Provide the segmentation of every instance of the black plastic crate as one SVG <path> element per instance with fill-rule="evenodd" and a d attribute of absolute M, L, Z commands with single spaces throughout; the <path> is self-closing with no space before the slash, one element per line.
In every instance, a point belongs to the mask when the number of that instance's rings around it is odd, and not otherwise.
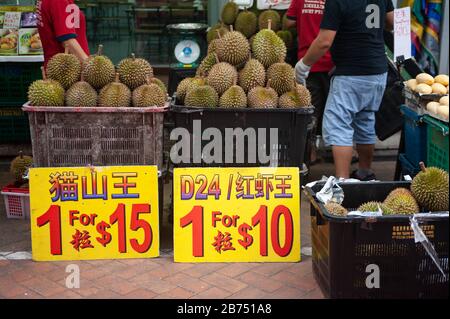
<path fill-rule="evenodd" d="M 265 163 L 260 161 L 258 155 L 258 148 L 256 152 L 256 164 L 248 161 L 247 151 L 243 162 L 238 162 L 236 158 L 236 139 L 233 139 L 233 163 L 225 163 L 225 129 L 233 129 L 240 128 L 244 131 L 249 128 L 253 128 L 258 135 L 258 129 L 265 129 L 266 137 L 259 145 L 249 147 L 261 147 L 267 156 L 272 153 L 271 161 L 278 167 L 301 167 L 304 162 L 308 128 L 314 112 L 314 107 L 290 109 L 261 109 L 239 108 L 230 109 L 224 108 L 200 108 L 180 106 L 173 103 L 170 108 L 173 116 L 175 127 L 185 128 L 190 134 L 191 142 L 190 163 L 176 163 L 175 167 L 202 167 L 206 166 L 233 167 L 269 166 L 271 162 Z M 222 135 L 222 163 L 206 163 L 202 160 L 198 163 L 194 163 L 192 145 L 194 133 L 193 124 L 195 120 L 201 120 L 201 131 L 211 127 L 219 129 Z M 278 129 L 278 143 L 271 143 L 269 132 L 272 127 Z M 244 139 L 244 149 L 249 150 L 248 139 Z M 210 142 L 202 140 L 201 149 Z"/>
<path fill-rule="evenodd" d="M 430 241 L 434 246 L 446 276 L 444 277 L 420 243 L 415 243 L 408 216 L 395 215 L 372 218 L 358 217 L 338 217 L 329 214 L 322 203 L 316 200 L 315 194 L 322 188 L 324 184 L 317 184 L 313 187 L 304 190 L 311 203 L 311 230 L 313 254 L 313 269 L 314 275 L 325 296 L 331 298 L 448 298 L 449 286 L 448 278 L 449 232 L 449 218 L 430 215 L 419 219 L 420 225 Z M 394 189 L 398 187 L 409 188 L 411 182 L 373 182 L 369 183 L 346 183 L 340 184 L 346 194 L 343 205 L 347 208 L 356 208 L 361 204 L 368 201 L 382 201 Z M 380 287 L 369 289 L 365 283 L 371 272 L 366 272 L 366 267 L 372 264 L 378 265 L 380 272 Z"/>

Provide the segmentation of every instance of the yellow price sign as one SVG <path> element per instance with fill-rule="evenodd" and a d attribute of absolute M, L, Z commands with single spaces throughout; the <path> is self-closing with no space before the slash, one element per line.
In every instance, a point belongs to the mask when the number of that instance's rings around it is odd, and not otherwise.
<path fill-rule="evenodd" d="M 176 168 L 174 172 L 174 258 L 176 262 L 300 262 L 300 193 L 299 172 L 298 168 Z"/>
<path fill-rule="evenodd" d="M 30 169 L 30 197 L 31 215 L 32 257 L 36 261 L 105 259 L 158 257 L 159 253 L 159 214 L 158 191 L 158 172 L 156 166 L 128 166 L 124 167 L 36 168 Z"/>

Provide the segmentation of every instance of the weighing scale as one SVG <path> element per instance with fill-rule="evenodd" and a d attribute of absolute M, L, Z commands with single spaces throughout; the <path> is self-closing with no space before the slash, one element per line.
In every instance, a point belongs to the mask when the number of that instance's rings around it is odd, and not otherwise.
<path fill-rule="evenodd" d="M 184 78 L 194 76 L 199 65 L 207 52 L 206 31 L 209 25 L 196 23 L 182 23 L 180 24 L 172 24 L 167 26 L 169 34 L 170 61 L 169 84 L 169 93 L 171 96 L 175 92 L 179 82 Z"/>

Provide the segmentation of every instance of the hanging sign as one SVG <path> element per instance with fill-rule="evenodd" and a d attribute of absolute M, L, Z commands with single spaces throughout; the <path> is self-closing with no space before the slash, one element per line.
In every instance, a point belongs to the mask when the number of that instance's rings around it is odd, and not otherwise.
<path fill-rule="evenodd" d="M 299 172 L 298 168 L 176 168 L 174 173 L 174 257 L 176 262 L 295 262 L 300 261 L 300 215 Z"/>
<path fill-rule="evenodd" d="M 140 258 L 157 257 L 159 253 L 159 227 L 158 174 L 156 166 L 126 166 L 120 167 L 46 168 L 32 168 L 29 173 L 30 181 L 31 228 L 32 238 L 32 256 L 34 261 Z"/>
<path fill-rule="evenodd" d="M 405 60 L 411 58 L 411 23 L 410 10 L 409 6 L 404 8 L 394 10 L 394 60 L 395 62 L 399 56 L 400 58 L 402 55 Z"/>
<path fill-rule="evenodd" d="M 266 10 L 270 8 L 276 10 L 287 10 L 291 4 L 291 0 L 257 0 L 257 9 L 260 10 Z"/>

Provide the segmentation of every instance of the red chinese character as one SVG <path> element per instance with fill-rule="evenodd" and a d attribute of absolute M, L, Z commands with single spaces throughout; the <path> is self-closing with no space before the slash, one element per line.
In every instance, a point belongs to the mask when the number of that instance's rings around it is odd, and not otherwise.
<path fill-rule="evenodd" d="M 235 250 L 235 247 L 232 246 L 231 238 L 232 240 L 232 238 L 230 233 L 226 232 L 224 234 L 220 231 L 218 231 L 218 235 L 214 237 L 215 242 L 211 243 L 215 248 L 215 249 L 220 255 L 221 251 L 224 251 L 231 250 Z"/>
<path fill-rule="evenodd" d="M 89 248 L 93 248 L 95 247 L 91 244 L 89 232 L 85 231 L 81 232 L 77 229 L 75 234 L 71 237 L 74 239 L 70 242 L 77 251 L 79 251 L 80 247 L 82 249 Z"/>

